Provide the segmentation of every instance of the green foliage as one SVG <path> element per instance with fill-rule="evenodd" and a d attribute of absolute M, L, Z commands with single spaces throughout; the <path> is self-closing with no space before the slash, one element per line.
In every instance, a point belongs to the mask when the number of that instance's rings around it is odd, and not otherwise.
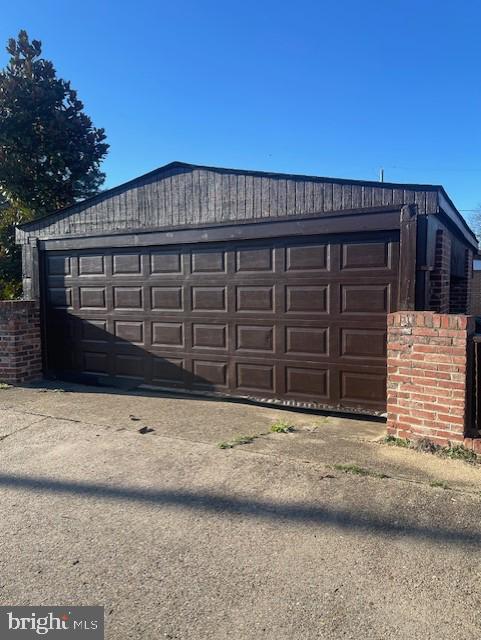
<path fill-rule="evenodd" d="M 10 204 L 17 205 L 22 210 L 30 210 L 35 217 L 69 205 L 80 199 L 97 193 L 105 177 L 98 167 L 108 150 L 103 129 L 96 129 L 87 115 L 83 111 L 83 105 L 68 81 L 58 78 L 53 64 L 41 57 L 41 42 L 36 40 L 29 41 L 26 31 L 20 31 L 18 39 L 9 39 L 7 50 L 11 57 L 7 66 L 0 75 L 0 183 L 4 196 Z"/>
<path fill-rule="evenodd" d="M 281 419 L 279 419 L 272 425 L 270 430 L 271 432 L 280 433 L 289 433 L 294 431 L 294 426 L 291 425 L 287 422 Z"/>
<path fill-rule="evenodd" d="M 333 467 L 336 470 L 348 474 L 363 476 L 367 476 L 385 479 L 389 477 L 386 474 L 362 467 L 356 464 L 334 464 Z"/>
<path fill-rule="evenodd" d="M 14 225 L 73 204 L 77 201 L 97 193 L 105 178 L 100 169 L 100 165 L 108 150 L 103 129 L 94 128 L 91 120 L 83 111 L 83 106 L 69 82 L 57 77 L 53 63 L 41 57 L 41 41 L 30 39 L 25 31 L 20 31 L 17 39 L 10 38 L 6 49 L 10 56 L 8 64 L 0 73 L 0 297 L 18 295 L 21 269 L 18 250 L 14 243 Z"/>
<path fill-rule="evenodd" d="M 260 434 L 256 435 L 242 435 L 238 436 L 232 440 L 228 441 L 220 442 L 217 446 L 221 449 L 229 449 L 239 445 L 249 444 L 253 442 L 256 438 L 264 434 Z"/>
<path fill-rule="evenodd" d="M 434 443 L 427 438 L 421 438 L 413 441 L 406 439 L 399 438 L 389 435 L 384 438 L 384 443 L 393 446 L 397 446 L 405 448 L 410 448 L 423 453 L 430 453 L 445 458 L 449 458 L 455 460 L 461 460 L 470 464 L 478 464 L 480 461 L 478 455 L 473 451 L 468 449 L 463 445 L 450 443 L 446 446 L 441 446 Z"/>
<path fill-rule="evenodd" d="M 5 206 L 0 208 L 0 300 L 15 299 L 20 298 L 22 291 L 22 287 L 21 282 L 22 276 L 21 247 L 15 244 L 15 228 L 12 219 L 12 209 Z"/>
<path fill-rule="evenodd" d="M 260 432 L 252 435 L 241 435 L 237 436 L 231 440 L 219 442 L 217 445 L 220 449 L 230 449 L 240 445 L 249 444 L 262 437 L 268 435 L 268 432 Z M 289 433 L 294 431 L 294 427 L 282 420 L 278 420 L 270 427 L 270 432 L 283 433 Z"/>
<path fill-rule="evenodd" d="M 430 482 L 430 486 L 434 488 L 441 488 L 445 490 L 449 490 L 450 488 L 446 481 L 435 480 Z"/>
<path fill-rule="evenodd" d="M 412 444 L 410 440 L 397 437 L 391 435 L 387 435 L 384 439 L 385 443 L 391 446 L 396 446 L 406 448 L 408 448 L 412 446 Z"/>
<path fill-rule="evenodd" d="M 468 449 L 461 444 L 451 444 L 448 446 L 443 448 L 439 451 L 439 455 L 452 459 L 462 460 L 471 464 L 475 464 L 478 462 L 478 458 L 477 454 L 473 451 Z"/>

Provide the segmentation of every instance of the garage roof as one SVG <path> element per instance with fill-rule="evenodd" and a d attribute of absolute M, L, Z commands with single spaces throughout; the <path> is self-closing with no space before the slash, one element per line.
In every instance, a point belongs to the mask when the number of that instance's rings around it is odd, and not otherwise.
<path fill-rule="evenodd" d="M 477 239 L 441 185 L 404 184 L 299 175 L 221 168 L 190 164 L 176 161 L 62 210 L 54 212 L 40 219 L 21 225 L 17 228 L 17 243 L 28 243 L 32 237 L 43 239 L 101 234 L 107 232 L 166 228 L 302 215 L 322 216 L 335 211 L 410 204 L 416 204 L 420 214 L 436 214 L 442 211 L 470 244 L 477 247 Z"/>

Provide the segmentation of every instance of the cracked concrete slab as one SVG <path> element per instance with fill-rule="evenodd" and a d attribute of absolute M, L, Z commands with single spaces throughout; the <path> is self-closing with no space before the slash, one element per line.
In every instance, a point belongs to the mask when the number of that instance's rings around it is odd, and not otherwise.
<path fill-rule="evenodd" d="M 2 409 L 0 412 L 0 440 L 20 430 L 27 428 L 31 425 L 41 421 L 45 418 L 39 415 L 31 414 L 29 415 L 14 409 Z"/>

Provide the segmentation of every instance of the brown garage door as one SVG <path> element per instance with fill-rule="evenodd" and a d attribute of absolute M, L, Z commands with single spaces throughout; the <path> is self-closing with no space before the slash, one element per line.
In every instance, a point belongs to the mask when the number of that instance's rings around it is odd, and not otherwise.
<path fill-rule="evenodd" d="M 232 395 L 302 401 L 330 407 L 380 411 L 385 410 L 386 338 L 386 313 L 395 307 L 397 296 L 398 241 L 395 233 L 370 235 L 354 234 L 338 237 L 279 238 L 274 240 L 127 249 L 86 250 L 45 253 L 47 367 L 61 376 L 73 373 L 109 383 L 171 387 L 220 392 Z"/>

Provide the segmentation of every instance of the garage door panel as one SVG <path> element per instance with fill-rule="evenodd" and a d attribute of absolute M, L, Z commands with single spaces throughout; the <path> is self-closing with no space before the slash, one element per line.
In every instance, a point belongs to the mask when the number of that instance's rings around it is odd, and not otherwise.
<path fill-rule="evenodd" d="M 132 354 L 115 353 L 113 358 L 114 366 L 114 375 L 142 380 L 144 376 L 145 358 L 140 354 L 136 355 Z"/>
<path fill-rule="evenodd" d="M 191 266 L 192 274 L 203 274 L 207 273 L 212 274 L 218 274 L 226 272 L 227 259 L 226 252 L 221 250 L 213 250 L 203 249 L 205 250 L 193 251 L 191 255 Z"/>
<path fill-rule="evenodd" d="M 324 403 L 329 401 L 330 395 L 330 372 L 328 367 L 318 368 L 310 368 L 303 366 L 289 365 L 285 367 L 286 387 L 286 393 L 290 395 L 298 397 L 311 398 Z"/>
<path fill-rule="evenodd" d="M 55 309 L 63 309 L 72 308 L 72 302 L 73 298 L 72 293 L 72 287 L 49 287 L 48 292 L 48 301 L 51 306 Z"/>
<path fill-rule="evenodd" d="M 97 320 L 93 319 L 78 319 L 80 339 L 85 344 L 92 343 L 109 345 L 111 337 L 107 330 L 107 324 L 106 320 L 102 319 Z"/>
<path fill-rule="evenodd" d="M 292 314 L 296 313 L 309 314 L 315 314 L 328 313 L 329 309 L 329 285 L 310 286 L 298 284 L 296 285 L 287 285 L 285 289 L 285 312 Z"/>
<path fill-rule="evenodd" d="M 82 369 L 83 373 L 90 374 L 90 373 L 108 375 L 109 371 L 108 354 L 103 352 L 85 350 L 82 354 L 82 360 L 83 364 Z"/>
<path fill-rule="evenodd" d="M 275 381 L 274 365 L 247 363 L 236 363 L 236 388 L 240 391 L 259 392 L 273 394 L 275 393 L 274 379 Z"/>
<path fill-rule="evenodd" d="M 120 320 L 118 321 L 114 321 L 114 333 L 117 343 L 127 342 L 136 345 L 144 345 L 144 321 Z"/>
<path fill-rule="evenodd" d="M 341 312 L 344 314 L 364 314 L 368 315 L 381 314 L 384 316 L 390 311 L 391 289 L 389 284 L 350 284 L 341 286 Z"/>
<path fill-rule="evenodd" d="M 344 370 L 340 371 L 341 403 L 358 406 L 361 402 L 363 406 L 379 406 L 385 400 L 386 388 L 386 375 L 385 371 L 374 372 L 366 370 L 362 371 L 356 369 L 351 370 Z"/>
<path fill-rule="evenodd" d="M 368 270 L 378 271 L 381 270 L 387 270 L 391 268 L 391 243 L 382 242 L 374 243 L 353 243 L 343 244 L 341 251 L 342 258 L 341 267 L 342 271 L 351 271 L 360 270 L 364 272 Z"/>
<path fill-rule="evenodd" d="M 151 324 L 151 345 L 154 347 L 170 347 L 178 349 L 184 347 L 184 338 L 185 334 L 184 325 L 182 322 L 159 322 L 153 321 Z"/>
<path fill-rule="evenodd" d="M 106 309 L 106 301 L 107 299 L 105 287 L 98 287 L 82 286 L 78 288 L 79 294 L 79 310 L 90 309 Z"/>
<path fill-rule="evenodd" d="M 228 345 L 228 326 L 225 324 L 203 323 L 192 323 L 192 349 L 205 349 L 226 350 Z"/>
<path fill-rule="evenodd" d="M 236 351 L 252 351 L 273 354 L 275 343 L 275 326 L 272 324 L 266 326 L 260 325 L 248 324 L 236 324 Z"/>
<path fill-rule="evenodd" d="M 53 255 L 47 257 L 46 271 L 48 276 L 66 276 L 71 275 L 71 258 L 68 256 L 59 256 Z"/>
<path fill-rule="evenodd" d="M 227 390 L 228 386 L 228 380 L 227 376 L 228 368 L 226 361 L 216 361 L 211 358 L 208 359 L 194 358 L 192 372 L 193 374 L 191 382 L 194 388 Z"/>
<path fill-rule="evenodd" d="M 122 276 L 140 275 L 142 271 L 142 262 L 140 253 L 135 253 L 129 254 L 127 253 L 117 254 L 113 254 L 113 261 L 112 272 L 113 276 L 121 275 Z"/>
<path fill-rule="evenodd" d="M 325 244 L 306 244 L 300 245 L 287 246 L 285 249 L 285 268 L 286 272 L 292 272 L 297 274 L 300 272 L 307 272 L 311 274 L 313 271 L 324 272 L 328 269 L 328 259 L 329 245 Z"/>
<path fill-rule="evenodd" d="M 250 285 L 252 286 L 236 286 L 236 311 L 243 313 L 274 312 L 274 305 L 275 295 L 274 286 Z"/>
<path fill-rule="evenodd" d="M 113 286 L 113 302 L 115 310 L 142 310 L 143 306 L 143 290 L 141 286 Z"/>
<path fill-rule="evenodd" d="M 176 311 L 181 312 L 185 309 L 183 305 L 184 301 L 183 290 L 182 286 L 178 285 L 179 286 L 155 286 L 150 288 L 151 298 L 151 308 L 153 311 L 168 312 Z"/>
<path fill-rule="evenodd" d="M 191 289 L 191 296 L 190 296 L 193 312 L 200 311 L 204 312 L 209 311 L 213 311 L 217 312 L 222 311 L 227 311 L 227 293 L 226 286 L 211 287 L 201 286 L 193 286 Z"/>
<path fill-rule="evenodd" d="M 380 359 L 382 360 L 386 358 L 387 338 L 387 333 L 385 329 L 355 328 L 346 328 L 341 328 L 341 356 L 344 358 L 359 358 L 363 359 L 368 358 Z"/>
<path fill-rule="evenodd" d="M 150 268 L 149 271 L 151 275 L 178 275 L 183 273 L 182 265 L 183 267 L 182 255 L 180 251 L 172 250 L 165 251 L 152 251 L 149 255 L 149 264 Z"/>
<path fill-rule="evenodd" d="M 235 270 L 239 273 L 248 274 L 272 272 L 274 265 L 274 249 L 271 247 L 255 247 L 238 248 L 235 253 Z"/>
<path fill-rule="evenodd" d="M 79 276 L 102 276 L 106 275 L 106 263 L 105 256 L 101 255 L 89 255 L 85 256 L 80 256 L 78 260 L 78 270 Z"/>
<path fill-rule="evenodd" d="M 63 276 L 48 276 L 47 281 L 47 288 L 53 290 L 60 290 L 64 289 L 71 288 L 72 278 Z"/>
<path fill-rule="evenodd" d="M 49 368 L 59 371 L 68 370 L 106 377 L 114 382 L 221 392 L 227 394 L 293 400 L 329 407 L 383 411 L 385 406 L 386 350 L 386 314 L 393 309 L 397 290 L 397 241 L 395 235 L 379 234 L 373 237 L 291 238 L 257 241 L 127 249 L 90 250 L 46 255 L 45 273 L 48 355 Z"/>
<path fill-rule="evenodd" d="M 307 356 L 315 354 L 325 356 L 329 354 L 329 327 L 310 327 L 290 325 L 285 327 L 285 352 L 289 355 L 300 355 Z"/>
<path fill-rule="evenodd" d="M 160 357 L 152 356 L 152 383 L 161 386 L 167 385 L 185 386 L 186 382 L 185 377 L 185 362 L 183 358 L 169 357 Z"/>

